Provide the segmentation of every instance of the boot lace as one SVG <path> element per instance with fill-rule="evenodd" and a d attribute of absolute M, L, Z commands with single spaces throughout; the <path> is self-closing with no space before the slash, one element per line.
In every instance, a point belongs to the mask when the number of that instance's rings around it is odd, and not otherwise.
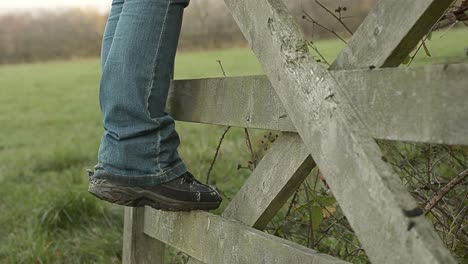
<path fill-rule="evenodd" d="M 190 172 L 186 172 L 183 176 L 184 181 L 190 184 L 196 183 L 203 184 L 195 178 Z"/>

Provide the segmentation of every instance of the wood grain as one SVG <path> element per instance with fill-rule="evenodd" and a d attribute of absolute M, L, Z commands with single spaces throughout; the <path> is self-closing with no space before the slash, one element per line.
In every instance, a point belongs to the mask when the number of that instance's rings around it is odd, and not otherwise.
<path fill-rule="evenodd" d="M 468 105 L 467 64 L 455 64 L 453 65 L 439 65 L 416 68 L 390 68 L 370 70 L 331 71 L 333 78 L 344 87 L 344 92 L 373 137 L 380 139 L 460 145 L 468 145 Z M 295 132 L 296 129 L 277 95 L 266 76 L 239 77 L 175 81 L 168 100 L 168 112 L 180 121 Z"/>
<path fill-rule="evenodd" d="M 327 178 L 328 183 L 352 226 L 365 248 L 371 260 L 376 263 L 451 263 L 455 262 L 427 220 L 423 217 L 410 219 L 416 225 L 408 232 L 407 227 L 410 221 L 402 212 L 418 206 L 405 189 L 398 176 L 382 159 L 382 153 L 372 138 L 365 124 L 348 98 L 344 87 L 334 78 L 332 74 L 318 65 L 308 52 L 306 42 L 299 28 L 281 0 L 225 0 L 226 4 L 257 57 L 271 83 L 302 139 L 321 170 Z M 387 10 L 389 16 L 396 14 Z"/>
<path fill-rule="evenodd" d="M 339 263 L 348 263 L 333 257 L 319 253 L 313 250 L 249 227 L 228 219 L 205 212 L 197 211 L 183 213 L 165 212 L 147 207 L 145 211 L 145 233 L 175 248 L 184 252 L 205 263 L 220 264 L 247 264 L 258 263 L 273 264 L 296 263 L 306 264 Z"/>

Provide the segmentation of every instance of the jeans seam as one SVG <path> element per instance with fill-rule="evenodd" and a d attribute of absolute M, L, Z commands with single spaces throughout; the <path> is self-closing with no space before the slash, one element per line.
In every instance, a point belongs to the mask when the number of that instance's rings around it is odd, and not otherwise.
<path fill-rule="evenodd" d="M 153 60 L 153 68 L 151 77 L 150 82 L 147 88 L 146 106 L 148 117 L 158 124 L 160 123 L 156 120 L 151 118 L 151 114 L 149 108 L 149 102 L 151 95 L 151 90 L 153 86 L 154 82 L 155 73 L 157 66 L 157 62 L 160 51 L 161 42 L 166 29 L 166 24 L 167 18 L 172 0 L 169 0 L 167 4 L 165 12 L 160 34 L 158 39 L 158 43 L 157 43 L 155 56 Z M 159 156 L 160 158 L 160 142 L 161 140 L 160 131 L 158 128 L 157 135 L 156 141 L 157 139 L 156 147 L 157 151 L 156 156 L 156 163 L 159 170 L 162 171 L 161 166 Z"/>
<path fill-rule="evenodd" d="M 166 8 L 162 26 L 161 30 L 156 47 L 156 52 L 155 56 L 153 60 L 153 69 L 151 77 L 149 84 L 147 88 L 146 105 L 146 109 L 148 110 L 148 114 L 151 120 L 151 118 L 149 110 L 149 101 L 151 94 L 151 89 L 153 85 L 154 81 L 155 72 L 157 65 L 157 57 L 158 59 L 161 44 L 161 40 L 165 30 L 167 17 L 172 0 L 170 0 L 167 5 Z"/>
<path fill-rule="evenodd" d="M 156 148 L 157 146 L 156 161 L 157 167 L 160 172 L 162 170 L 160 162 L 160 155 L 161 139 L 160 131 L 158 128 L 157 135 L 157 143 Z"/>

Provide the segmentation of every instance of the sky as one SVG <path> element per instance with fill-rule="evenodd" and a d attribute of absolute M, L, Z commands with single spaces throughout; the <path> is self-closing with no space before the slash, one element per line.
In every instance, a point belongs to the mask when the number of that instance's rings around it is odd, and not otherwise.
<path fill-rule="evenodd" d="M 0 12 L 5 12 L 31 10 L 42 8 L 53 9 L 71 7 L 93 7 L 98 9 L 102 11 L 105 11 L 110 8 L 112 0 L 39 0 L 0 0 Z"/>

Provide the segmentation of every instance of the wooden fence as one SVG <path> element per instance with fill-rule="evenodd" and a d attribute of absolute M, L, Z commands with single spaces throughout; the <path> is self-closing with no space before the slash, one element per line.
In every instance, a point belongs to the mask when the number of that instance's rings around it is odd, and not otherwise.
<path fill-rule="evenodd" d="M 298 187 L 316 164 L 320 168 L 343 211 L 373 263 L 454 263 L 454 260 L 401 182 L 398 176 L 384 160 L 373 138 L 393 140 L 449 144 L 468 145 L 468 64 L 442 65 L 417 68 L 395 68 L 400 64 L 450 5 L 451 0 L 379 0 L 347 46 L 328 70 L 318 65 L 308 52 L 306 41 L 281 0 L 224 0 L 264 69 L 266 76 L 258 76 L 175 81 L 168 102 L 169 111 L 177 120 L 193 122 L 275 130 L 284 132 L 260 162 L 255 170 L 221 216 L 199 211 L 186 213 L 163 212 L 149 208 L 126 209 L 125 218 L 123 263 L 163 263 L 165 244 L 191 255 L 190 263 L 342 263 L 343 261 L 261 231 Z"/>

